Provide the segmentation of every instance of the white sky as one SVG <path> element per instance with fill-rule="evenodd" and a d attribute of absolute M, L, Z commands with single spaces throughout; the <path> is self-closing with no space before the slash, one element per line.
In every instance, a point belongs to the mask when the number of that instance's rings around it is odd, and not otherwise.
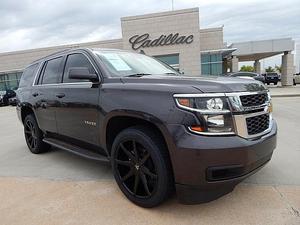
<path fill-rule="evenodd" d="M 172 9 L 172 0 L 140 0 L 136 1 L 120 0 L 101 1 L 97 0 L 45 0 L 41 1 L 27 0 L 18 1 L 16 0 L 0 0 L 0 52 L 10 51 L 57 45 L 117 38 L 121 38 L 121 29 L 120 18 L 124 16 L 135 15 L 163 11 L 167 11 Z M 179 9 L 195 7 L 199 7 L 200 11 L 200 28 L 224 26 L 224 41 L 228 43 L 251 40 L 258 40 L 274 38 L 292 37 L 300 45 L 300 4 L 299 0 L 286 0 L 282 1 L 274 0 L 207 0 L 202 1 L 198 0 L 174 0 L 174 10 Z M 282 58 L 279 56 L 264 60 L 265 66 L 280 64 Z M 299 61 L 294 63 L 299 66 Z"/>

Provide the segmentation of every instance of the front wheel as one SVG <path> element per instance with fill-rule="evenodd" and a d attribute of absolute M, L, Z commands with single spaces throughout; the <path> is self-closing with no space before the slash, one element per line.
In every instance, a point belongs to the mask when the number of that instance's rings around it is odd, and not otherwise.
<path fill-rule="evenodd" d="M 24 120 L 24 133 L 27 145 L 29 149 L 32 153 L 37 154 L 45 152 L 49 150 L 50 147 L 51 146 L 43 142 L 43 133 L 38 126 L 38 125 L 35 118 L 32 114 L 30 114 L 26 116 Z"/>
<path fill-rule="evenodd" d="M 139 206 L 148 208 L 153 207 L 163 202 L 169 195 L 172 188 L 172 172 L 166 146 L 159 136 L 149 128 L 137 126 L 137 127 L 128 128 L 121 132 L 115 139 L 112 148 L 112 152 L 111 159 L 114 176 L 119 187 L 128 199 Z"/>

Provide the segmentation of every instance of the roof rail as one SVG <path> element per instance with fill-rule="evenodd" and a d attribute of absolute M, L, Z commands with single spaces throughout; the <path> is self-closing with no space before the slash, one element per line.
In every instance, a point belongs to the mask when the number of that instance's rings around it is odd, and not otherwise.
<path fill-rule="evenodd" d="M 31 63 L 32 64 L 41 60 L 45 59 L 49 57 L 54 56 L 58 54 L 60 54 L 68 51 L 74 48 L 65 48 L 65 49 L 55 52 L 49 55 L 43 57 L 36 60 Z"/>

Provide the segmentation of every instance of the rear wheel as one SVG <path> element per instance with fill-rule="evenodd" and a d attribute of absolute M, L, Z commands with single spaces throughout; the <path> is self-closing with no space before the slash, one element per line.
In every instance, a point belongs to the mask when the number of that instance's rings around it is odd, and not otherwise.
<path fill-rule="evenodd" d="M 26 142 L 29 149 L 32 153 L 37 154 L 45 152 L 49 150 L 50 147 L 51 146 L 43 142 L 43 133 L 39 128 L 35 118 L 32 114 L 30 114 L 26 116 L 24 120 L 24 133 Z"/>
<path fill-rule="evenodd" d="M 121 132 L 115 139 L 112 148 L 112 165 L 114 176 L 119 187 L 129 200 L 138 205 L 147 208 L 156 206 L 162 202 L 169 196 L 172 185 L 172 173 L 166 147 L 160 138 L 153 132 L 145 127 L 136 126 L 138 127 L 128 128 Z"/>
<path fill-rule="evenodd" d="M 294 78 L 293 81 L 293 85 L 296 86 L 296 83 Z"/>

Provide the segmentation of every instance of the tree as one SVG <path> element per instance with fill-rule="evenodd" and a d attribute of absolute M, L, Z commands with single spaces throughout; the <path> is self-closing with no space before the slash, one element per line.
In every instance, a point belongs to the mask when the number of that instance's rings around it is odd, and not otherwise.
<path fill-rule="evenodd" d="M 280 74 L 282 70 L 282 68 L 281 64 L 280 66 L 275 65 L 275 68 Z"/>
<path fill-rule="evenodd" d="M 268 69 L 267 67 L 265 71 L 268 72 L 275 72 L 275 69 L 273 67 L 269 66 Z"/>
<path fill-rule="evenodd" d="M 243 65 L 240 70 L 240 71 L 247 72 L 253 72 L 254 71 L 254 67 L 249 65 Z"/>

